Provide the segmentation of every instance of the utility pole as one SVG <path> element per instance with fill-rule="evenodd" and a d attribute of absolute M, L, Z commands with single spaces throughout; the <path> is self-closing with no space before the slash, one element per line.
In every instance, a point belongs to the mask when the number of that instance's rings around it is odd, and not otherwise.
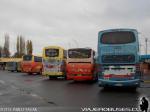
<path fill-rule="evenodd" d="M 139 50 L 141 54 L 142 48 L 142 44 L 139 44 Z"/>
<path fill-rule="evenodd" d="M 147 47 L 148 39 L 149 38 L 145 38 L 145 44 L 146 46 L 145 53 L 147 56 L 147 52 L 148 48 L 147 49 L 148 45 Z"/>

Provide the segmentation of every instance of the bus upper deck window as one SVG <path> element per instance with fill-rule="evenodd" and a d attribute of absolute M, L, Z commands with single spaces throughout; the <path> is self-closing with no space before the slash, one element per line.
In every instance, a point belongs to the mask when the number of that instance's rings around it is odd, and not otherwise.
<path fill-rule="evenodd" d="M 130 31 L 118 31 L 114 32 L 111 32 L 103 33 L 101 37 L 101 43 L 106 44 L 123 44 L 132 43 L 136 41 L 136 39 L 134 33 Z"/>

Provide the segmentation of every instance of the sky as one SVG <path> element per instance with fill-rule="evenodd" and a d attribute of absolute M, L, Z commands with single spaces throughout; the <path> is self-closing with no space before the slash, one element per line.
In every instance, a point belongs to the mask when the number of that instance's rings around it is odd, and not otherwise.
<path fill-rule="evenodd" d="M 145 43 L 144 39 L 148 37 L 148 45 L 150 42 L 150 0 L 0 0 L 0 45 L 3 46 L 4 42 L 4 35 L 7 33 L 10 37 L 10 50 L 12 53 L 16 52 L 16 36 L 21 35 L 27 40 L 29 39 L 33 41 L 33 46 L 34 54 L 38 55 L 42 54 L 43 47 L 52 45 L 56 45 L 64 47 L 66 49 L 80 47 L 90 47 L 97 50 L 97 46 L 98 34 L 99 31 L 114 28 L 133 28 L 138 30 L 140 39 L 141 47 L 141 52 L 144 53 L 145 47 Z M 150 48 L 148 48 L 149 52 L 150 54 Z"/>

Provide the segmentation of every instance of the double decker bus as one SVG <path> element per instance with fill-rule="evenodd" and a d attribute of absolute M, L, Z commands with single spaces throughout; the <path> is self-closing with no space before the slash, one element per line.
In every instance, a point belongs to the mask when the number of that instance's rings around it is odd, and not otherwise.
<path fill-rule="evenodd" d="M 138 34 L 137 30 L 133 29 L 112 29 L 108 30 L 100 31 L 98 35 L 98 55 L 97 59 L 98 69 L 98 78 L 99 86 L 105 87 L 110 86 L 114 86 L 118 87 L 119 86 L 123 87 L 125 86 L 130 87 L 128 86 L 136 88 L 140 86 L 141 76 L 141 74 L 139 64 L 139 47 Z"/>
<path fill-rule="evenodd" d="M 48 76 L 49 78 L 50 79 L 59 77 L 63 77 L 66 78 L 65 66 L 66 64 L 66 52 L 64 48 L 57 46 L 47 46 L 49 47 L 44 47 L 43 52 L 43 73 L 41 73 L 45 76 Z"/>
<path fill-rule="evenodd" d="M 90 48 L 71 48 L 73 49 L 68 49 L 67 58 L 66 71 L 67 69 L 67 79 L 70 80 L 82 81 L 85 80 L 96 80 L 97 78 L 96 74 L 94 73 L 95 67 L 95 61 L 94 59 L 95 51 Z"/>
<path fill-rule="evenodd" d="M 35 73 L 42 74 L 42 66 L 43 68 L 42 63 L 42 57 L 38 56 L 30 55 L 24 55 L 22 58 L 23 61 L 21 63 L 22 72 L 26 73 L 31 74 Z"/>

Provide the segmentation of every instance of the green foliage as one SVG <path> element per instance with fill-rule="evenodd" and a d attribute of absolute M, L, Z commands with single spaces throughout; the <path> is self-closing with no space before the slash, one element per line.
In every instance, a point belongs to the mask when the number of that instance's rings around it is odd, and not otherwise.
<path fill-rule="evenodd" d="M 5 34 L 5 40 L 3 50 L 3 56 L 6 57 L 10 57 L 9 44 L 10 44 L 9 41 L 9 35 L 7 34 Z"/>
<path fill-rule="evenodd" d="M 31 40 L 27 40 L 26 45 L 27 54 L 28 54 L 32 55 L 33 51 L 33 47 L 32 42 Z"/>
<path fill-rule="evenodd" d="M 23 36 L 19 35 L 17 37 L 16 49 L 16 53 L 12 56 L 15 57 L 20 58 L 27 53 L 27 54 L 31 54 L 32 56 L 33 48 L 32 41 L 31 40 L 27 40 L 27 42 L 25 42 L 25 40 Z M 10 57 L 10 53 L 9 48 L 10 45 L 9 40 L 9 35 L 7 34 L 5 34 L 5 38 L 4 47 L 0 46 L 0 57 Z"/>
<path fill-rule="evenodd" d="M 26 50 L 25 45 L 25 40 L 21 35 L 17 37 L 17 45 L 16 43 L 17 52 L 15 53 L 15 57 L 21 58 L 22 56 L 26 54 L 25 51 Z"/>

